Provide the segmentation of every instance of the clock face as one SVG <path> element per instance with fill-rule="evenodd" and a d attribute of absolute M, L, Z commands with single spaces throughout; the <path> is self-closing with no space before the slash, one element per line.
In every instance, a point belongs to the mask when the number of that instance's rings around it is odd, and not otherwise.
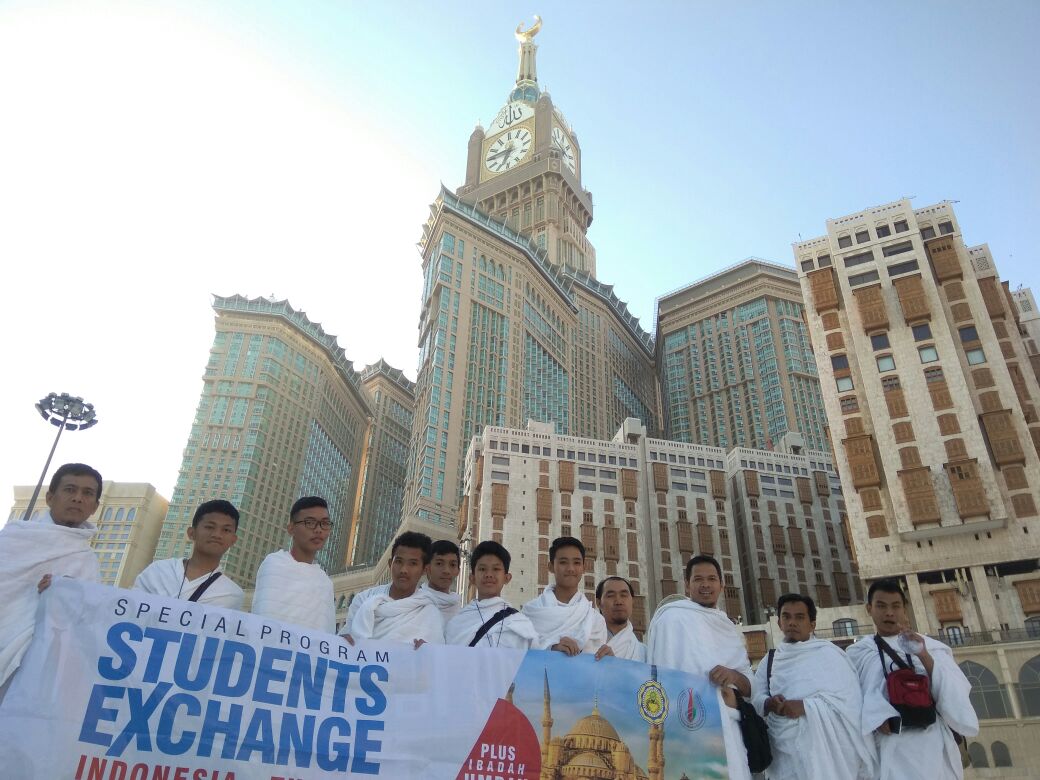
<path fill-rule="evenodd" d="M 494 141 L 489 147 L 485 156 L 485 165 L 488 170 L 494 173 L 500 173 L 510 169 L 524 160 L 530 149 L 533 139 L 531 132 L 525 128 L 518 129 L 509 131 Z"/>
<path fill-rule="evenodd" d="M 559 152 L 564 162 L 572 173 L 576 173 L 576 160 L 573 148 L 567 136 L 561 128 L 557 126 L 552 129 L 552 144 Z"/>

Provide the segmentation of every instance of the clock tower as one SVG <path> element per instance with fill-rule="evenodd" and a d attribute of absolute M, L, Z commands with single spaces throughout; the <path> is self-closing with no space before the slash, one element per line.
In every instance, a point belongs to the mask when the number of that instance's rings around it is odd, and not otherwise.
<path fill-rule="evenodd" d="M 592 196 L 581 184 L 582 163 L 580 146 L 576 135 L 548 94 L 540 89 L 537 81 L 535 37 L 541 28 L 541 19 L 535 15 L 535 24 L 525 31 L 519 24 L 515 34 L 519 44 L 519 66 L 515 84 L 504 105 L 485 129 L 479 124 L 469 139 L 465 184 L 456 191 L 460 199 L 504 223 L 532 241 L 550 263 L 595 276 L 595 250 L 586 236 L 593 214 Z"/>

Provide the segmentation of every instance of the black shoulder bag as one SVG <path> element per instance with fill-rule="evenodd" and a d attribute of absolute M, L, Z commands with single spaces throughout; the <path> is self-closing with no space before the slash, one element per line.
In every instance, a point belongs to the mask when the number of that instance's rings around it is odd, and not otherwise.
<path fill-rule="evenodd" d="M 507 618 L 511 615 L 519 611 L 511 606 L 507 606 L 498 611 L 487 621 L 480 627 L 471 641 L 468 646 L 473 647 L 477 645 L 493 627 Z"/>
<path fill-rule="evenodd" d="M 191 602 L 197 602 L 206 591 L 223 573 L 219 571 L 216 571 L 200 585 L 196 589 L 188 599 Z"/>
<path fill-rule="evenodd" d="M 747 753 L 748 767 L 752 773 L 762 772 L 771 764 L 772 756 L 768 733 L 768 727 L 764 719 L 757 712 L 751 703 L 743 699 L 739 692 L 734 691 L 740 719 L 739 723 L 742 737 Z M 767 668 L 767 693 L 768 691 L 768 681 L 771 674 L 774 651 L 770 650 L 768 655 Z"/>

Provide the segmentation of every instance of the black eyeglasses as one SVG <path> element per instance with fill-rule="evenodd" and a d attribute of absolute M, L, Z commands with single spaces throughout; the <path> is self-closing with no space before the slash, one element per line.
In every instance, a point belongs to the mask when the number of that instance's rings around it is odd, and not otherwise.
<path fill-rule="evenodd" d="M 310 530 L 315 530 L 319 528 L 323 530 L 330 530 L 333 525 L 331 519 L 323 519 L 319 520 L 311 518 L 309 518 L 302 520 L 293 520 L 294 524 L 302 524 Z"/>

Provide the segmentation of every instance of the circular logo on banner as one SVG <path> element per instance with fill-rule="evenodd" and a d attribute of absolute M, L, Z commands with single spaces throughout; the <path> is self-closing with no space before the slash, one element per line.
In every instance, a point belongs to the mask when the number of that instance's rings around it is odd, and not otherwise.
<path fill-rule="evenodd" d="M 657 680 L 651 679 L 642 684 L 638 690 L 637 698 L 641 716 L 648 722 L 654 725 L 659 725 L 663 723 L 668 713 L 668 699 L 663 687 Z"/>
<path fill-rule="evenodd" d="M 705 713 L 703 700 L 691 687 L 681 692 L 676 703 L 679 722 L 687 729 L 692 731 L 701 728 L 705 721 Z"/>

